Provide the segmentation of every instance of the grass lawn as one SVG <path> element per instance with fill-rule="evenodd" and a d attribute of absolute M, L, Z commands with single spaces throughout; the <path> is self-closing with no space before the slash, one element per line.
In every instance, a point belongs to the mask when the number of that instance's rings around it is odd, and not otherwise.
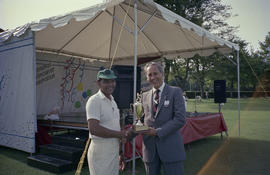
<path fill-rule="evenodd" d="M 270 175 L 270 98 L 247 98 L 240 100 L 241 106 L 240 138 L 238 135 L 238 112 L 237 99 L 227 99 L 227 103 L 221 109 L 228 128 L 229 138 L 221 139 L 219 134 L 191 143 L 187 152 L 187 158 L 184 163 L 185 169 L 185 175 Z M 31 174 L 44 175 L 50 175 L 51 173 L 27 166 L 26 159 L 29 154 L 19 151 L 0 146 L 0 174 L 7 175 L 14 174 L 27 175 Z M 199 112 L 218 112 L 218 105 L 213 103 L 213 99 L 208 99 L 196 104 L 196 110 Z M 137 159 L 136 164 L 136 175 L 145 175 L 144 167 L 141 161 Z M 190 99 L 188 101 L 188 111 L 193 112 L 195 111 L 195 104 L 194 100 Z M 126 170 L 119 175 L 131 175 L 131 168 L 129 163 Z M 87 166 L 84 166 L 81 174 L 89 174 Z M 68 175 L 74 174 L 75 171 L 71 171 L 63 174 Z"/>

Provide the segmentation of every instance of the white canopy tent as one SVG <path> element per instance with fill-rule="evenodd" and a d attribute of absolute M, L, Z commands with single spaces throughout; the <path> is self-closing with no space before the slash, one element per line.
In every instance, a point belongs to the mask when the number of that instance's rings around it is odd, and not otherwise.
<path fill-rule="evenodd" d="M 108 1 L 88 8 L 63 15 L 40 20 L 39 22 L 27 24 L 14 30 L 8 31 L 1 34 L 1 41 L 5 41 L 10 37 L 23 35 L 28 28 L 35 33 L 35 46 L 37 52 L 51 52 L 61 54 L 80 56 L 83 58 L 104 60 L 105 61 L 110 61 L 114 55 L 116 60 L 121 60 L 134 57 L 134 24 L 135 20 L 134 15 L 134 4 L 133 0 L 110 0 Z M 138 39 L 137 53 L 138 59 L 146 57 L 151 57 L 172 56 L 176 55 L 184 58 L 191 57 L 197 53 L 203 56 L 207 56 L 217 51 L 224 53 L 229 53 L 234 49 L 238 50 L 238 45 L 221 39 L 215 36 L 204 29 L 196 25 L 176 14 L 150 0 L 137 0 L 137 17 Z M 125 21 L 124 30 L 120 26 Z M 118 44 L 119 34 L 120 39 Z M 116 48 L 118 50 L 114 53 Z"/>
<path fill-rule="evenodd" d="M 0 34 L 0 60 L 3 60 L 1 53 L 6 52 L 6 49 L 1 49 L 7 46 L 12 38 L 22 38 L 29 32 L 33 34 L 34 58 L 36 53 L 49 53 L 59 55 L 70 56 L 87 60 L 96 60 L 113 64 L 119 64 L 134 65 L 134 100 L 136 95 L 136 70 L 138 62 L 162 57 L 173 58 L 177 56 L 184 58 L 188 58 L 198 54 L 202 56 L 208 56 L 216 52 L 227 54 L 235 50 L 237 51 L 238 89 L 238 98 L 240 98 L 239 86 L 239 47 L 235 44 L 221 39 L 189 21 L 154 2 L 151 0 L 106 0 L 108 1 L 84 9 L 59 16 L 57 16 L 30 23 L 12 30 L 6 31 Z M 238 99 L 238 115 L 240 123 L 240 104 Z M 239 135 L 240 133 L 240 124 L 239 126 Z M 5 115 L 1 114 L 0 118 Z"/>

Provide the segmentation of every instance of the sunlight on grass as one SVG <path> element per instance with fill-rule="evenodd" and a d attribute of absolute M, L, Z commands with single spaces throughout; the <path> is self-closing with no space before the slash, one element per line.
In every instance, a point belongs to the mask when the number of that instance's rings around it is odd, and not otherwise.
<path fill-rule="evenodd" d="M 270 113 L 270 98 L 251 98 L 249 99 L 241 99 L 240 131 L 240 137 L 238 137 L 238 112 L 237 99 L 228 99 L 227 103 L 222 106 L 222 112 L 228 127 L 230 137 L 221 144 L 196 173 L 198 175 L 247 175 L 259 174 L 266 175 L 270 173 L 270 149 L 269 151 L 270 143 L 270 119 L 269 121 Z M 214 104 L 212 100 L 204 100 L 200 103 L 196 103 L 196 108 L 197 112 L 206 112 L 218 110 L 217 104 Z M 190 100 L 188 110 L 194 110 L 194 100 Z M 188 174 L 192 175 L 193 172 Z"/>
<path fill-rule="evenodd" d="M 270 142 L 235 138 L 233 138 L 224 142 L 209 159 L 197 174 L 198 175 L 256 175 L 254 174 L 268 175 L 270 171 L 270 162 L 269 160 L 270 152 L 269 148 Z"/>
<path fill-rule="evenodd" d="M 209 169 L 212 169 L 210 168 L 216 166 L 216 162 L 220 159 L 219 157 L 222 151 L 228 146 L 229 142 L 227 141 L 223 143 L 214 153 L 205 164 L 200 170 L 197 174 L 198 175 L 203 175 L 211 173 L 211 170 L 209 173 Z M 222 168 L 218 168 L 220 169 L 218 170 L 222 172 L 222 174 L 227 174 L 227 175 L 231 174 L 230 171 L 230 167 L 226 166 L 229 165 L 227 163 L 225 167 L 224 165 Z"/>

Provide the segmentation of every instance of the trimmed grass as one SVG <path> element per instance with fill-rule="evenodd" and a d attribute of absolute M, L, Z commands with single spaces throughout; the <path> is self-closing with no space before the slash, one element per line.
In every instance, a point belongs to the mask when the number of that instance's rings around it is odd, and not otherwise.
<path fill-rule="evenodd" d="M 219 134 L 191 143 L 188 147 L 187 152 L 187 158 L 184 162 L 185 170 L 185 175 L 270 175 L 270 98 L 247 98 L 240 101 L 241 105 L 240 138 L 238 135 L 238 112 L 237 99 L 227 99 L 227 103 L 221 109 L 228 128 L 229 137 L 221 139 Z M 29 167 L 26 162 L 26 158 L 30 155 L 24 152 L 0 146 L 0 174 L 15 174 L 26 175 L 30 174 L 45 175 L 49 175 L 53 174 L 35 168 Z M 213 99 L 208 99 L 196 104 L 196 110 L 199 112 L 218 112 L 218 105 L 213 102 Z M 141 161 L 137 159 L 136 164 L 136 175 L 145 175 L 144 167 Z M 193 112 L 195 111 L 195 104 L 194 100 L 190 99 L 188 101 L 188 111 Z M 119 175 L 131 175 L 131 164 L 128 164 L 126 170 Z M 84 166 L 82 170 L 81 174 L 89 174 L 87 166 Z M 64 175 L 73 175 L 75 171 L 64 173 Z"/>
<path fill-rule="evenodd" d="M 264 175 L 270 175 L 270 105 L 270 98 L 248 98 L 240 100 L 241 107 L 240 118 L 240 138 L 238 135 L 238 110 L 237 99 L 229 99 L 221 109 L 228 128 L 229 138 L 221 140 L 219 135 L 212 136 L 202 140 L 191 143 L 191 149 L 187 153 L 187 159 L 185 162 L 185 174 L 188 175 Z M 197 103 L 196 108 L 198 112 L 218 112 L 218 104 L 214 104 L 213 99 L 204 100 L 200 103 Z M 194 100 L 190 100 L 188 105 L 188 111 L 195 111 L 195 104 Z"/>
<path fill-rule="evenodd" d="M 3 175 L 50 175 L 52 174 L 35 168 L 33 168 L 27 165 L 27 158 L 29 155 L 29 154 L 24 152 L 0 146 L 0 174 Z"/>

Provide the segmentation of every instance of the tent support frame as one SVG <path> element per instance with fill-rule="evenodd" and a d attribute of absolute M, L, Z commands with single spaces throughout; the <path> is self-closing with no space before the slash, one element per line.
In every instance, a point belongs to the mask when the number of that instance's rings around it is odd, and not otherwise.
<path fill-rule="evenodd" d="M 133 32 L 125 25 L 121 22 L 121 20 L 112 14 L 107 10 L 106 11 L 120 26 L 123 26 L 126 31 L 133 35 L 134 35 L 134 32 Z"/>
<path fill-rule="evenodd" d="M 139 31 L 140 32 L 144 29 L 151 20 L 155 15 L 157 12 L 157 10 L 155 10 L 155 11 L 151 16 L 142 27 Z"/>
<path fill-rule="evenodd" d="M 137 37 L 138 33 L 137 28 L 137 0 L 134 0 L 134 77 L 133 96 L 133 100 L 134 104 L 136 102 L 136 98 L 137 82 Z M 136 140 L 134 137 L 132 145 L 133 150 L 132 155 L 132 175 L 135 175 L 135 158 L 136 150 L 135 152 L 136 146 Z M 135 125 L 136 118 L 137 118 L 135 110 L 133 110 L 133 122 Z"/>
<path fill-rule="evenodd" d="M 238 136 L 240 136 L 240 73 L 239 58 L 239 50 L 235 50 L 237 51 L 236 55 L 237 53 L 237 80 L 238 96 Z"/>
<path fill-rule="evenodd" d="M 107 10 L 105 10 L 117 23 L 124 27 L 124 29 L 130 33 L 130 34 L 135 35 L 135 30 L 134 32 L 121 22 L 121 20 L 112 14 Z M 149 18 L 138 32 L 139 33 L 143 31 L 143 30 L 155 15 L 156 15 L 157 11 L 156 9 L 155 11 Z"/>

